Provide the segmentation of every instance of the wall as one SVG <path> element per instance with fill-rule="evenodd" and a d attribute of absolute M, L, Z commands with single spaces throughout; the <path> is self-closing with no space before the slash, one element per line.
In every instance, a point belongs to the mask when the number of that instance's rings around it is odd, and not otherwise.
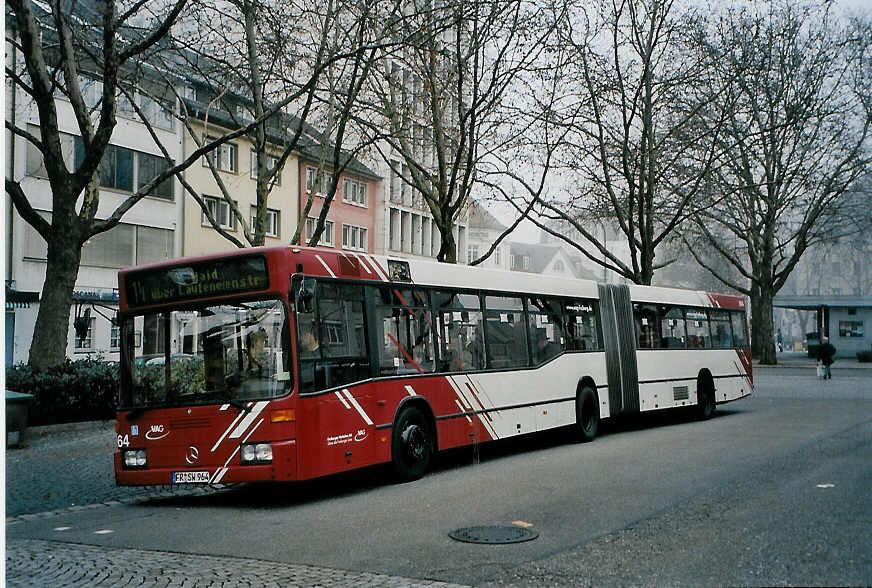
<path fill-rule="evenodd" d="M 267 202 L 267 208 L 279 210 L 279 232 L 277 237 L 265 237 L 265 246 L 288 243 L 296 228 L 298 186 L 299 182 L 297 159 L 292 155 L 286 161 L 281 172 L 280 184 L 275 186 L 270 193 Z M 187 193 L 184 199 L 184 235 L 181 256 L 194 256 L 233 250 L 237 247 L 213 229 L 208 223 L 204 224 L 201 206 Z M 237 146 L 237 172 L 218 172 L 226 188 L 236 202 L 242 215 L 250 222 L 251 206 L 256 205 L 256 180 L 251 178 L 251 143 L 242 137 L 231 142 Z M 223 198 L 210 168 L 201 161 L 191 165 L 185 173 L 185 179 L 200 195 Z M 241 223 L 237 222 L 235 228 L 227 231 L 245 245 L 248 245 Z M 184 139 L 184 148 L 187 156 L 198 147 L 186 131 Z M 205 127 L 198 121 L 193 121 L 192 126 L 196 132 L 203 132 Z M 208 134 L 219 137 L 227 131 L 214 128 Z"/>
<path fill-rule="evenodd" d="M 829 315 L 829 324 L 830 342 L 836 347 L 837 353 L 836 357 L 855 358 L 858 351 L 872 351 L 872 308 L 857 308 L 853 314 L 849 314 L 849 310 L 844 308 L 831 308 Z M 840 335 L 840 322 L 862 322 L 862 337 Z"/>
<path fill-rule="evenodd" d="M 166 231 L 161 238 L 168 238 L 165 250 L 165 257 L 176 257 L 180 246 L 180 211 L 178 185 L 173 181 L 174 199 L 145 196 L 123 217 L 122 222 L 129 227 L 131 239 L 110 251 L 102 250 L 105 234 L 95 236 L 85 247 L 92 254 L 91 261 L 84 261 L 77 277 L 75 291 L 102 291 L 109 296 L 117 286 L 117 271 L 122 267 L 135 264 L 137 260 L 136 227 Z M 46 277 L 46 265 L 44 252 L 45 242 L 15 211 L 7 219 L 6 245 L 9 256 L 7 264 L 7 279 L 14 280 L 17 291 L 40 292 Z M 14 157 L 10 163 L 10 174 L 19 182 L 33 208 L 49 216 L 52 209 L 52 193 L 47 179 L 27 174 L 28 142 L 20 137 L 15 137 Z M 119 110 L 111 141 L 112 145 L 148 155 L 161 156 L 160 151 L 143 123 Z M 39 304 L 33 302 L 29 308 L 15 309 L 15 328 L 13 346 L 13 362 L 27 361 Z M 7 119 L 12 119 L 17 126 L 39 125 L 36 108 L 19 92 L 16 96 L 16 109 L 7 108 Z M 94 320 L 93 350 L 103 350 L 107 359 L 117 359 L 117 352 L 110 352 L 110 321 L 93 311 Z M 123 202 L 132 195 L 132 191 L 101 187 L 97 218 L 106 218 Z M 154 131 L 174 159 L 179 161 L 180 143 L 173 120 L 164 118 Z M 59 131 L 70 135 L 70 146 L 79 131 L 69 101 L 56 99 Z M 86 355 L 75 351 L 75 334 L 72 328 L 73 308 L 71 313 L 67 353 L 71 358 Z M 107 302 L 108 309 L 100 310 L 110 318 L 114 312 L 114 304 Z M 139 154 L 134 159 L 134 175 L 138 173 Z M 115 260 L 107 264 L 98 261 L 105 258 Z M 98 92 L 100 87 L 94 86 L 91 91 Z"/>

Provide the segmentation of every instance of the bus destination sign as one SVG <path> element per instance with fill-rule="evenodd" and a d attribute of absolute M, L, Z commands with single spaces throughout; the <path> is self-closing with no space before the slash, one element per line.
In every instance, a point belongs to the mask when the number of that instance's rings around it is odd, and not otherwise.
<path fill-rule="evenodd" d="M 253 255 L 196 262 L 188 265 L 131 272 L 125 278 L 127 304 L 131 307 L 136 307 L 267 289 L 269 282 L 265 258 L 261 255 Z"/>

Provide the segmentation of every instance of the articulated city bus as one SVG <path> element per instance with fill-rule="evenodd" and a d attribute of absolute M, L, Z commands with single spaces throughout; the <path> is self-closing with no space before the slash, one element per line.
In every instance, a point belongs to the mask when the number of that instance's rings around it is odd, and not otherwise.
<path fill-rule="evenodd" d="M 594 282 L 313 248 L 271 247 L 123 269 L 119 274 L 122 376 L 117 423 L 116 480 L 119 485 L 198 484 L 302 480 L 387 462 L 402 481 L 422 476 L 436 451 L 560 427 L 571 427 L 582 441 L 594 439 L 601 418 L 688 406 L 707 419 L 719 404 L 748 396 L 754 387 L 743 297 L 655 287 L 598 284 Z"/>

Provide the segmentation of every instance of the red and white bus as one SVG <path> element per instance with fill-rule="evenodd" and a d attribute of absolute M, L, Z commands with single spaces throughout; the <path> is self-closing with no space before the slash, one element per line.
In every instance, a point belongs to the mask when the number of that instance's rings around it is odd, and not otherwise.
<path fill-rule="evenodd" d="M 390 461 L 399 479 L 412 480 L 426 472 L 435 451 L 565 426 L 574 427 L 581 440 L 594 439 L 600 419 L 625 414 L 692 406 L 706 419 L 717 405 L 750 395 L 753 384 L 743 297 L 655 287 L 617 285 L 312 248 L 273 247 L 129 268 L 119 273 L 122 376 L 117 423 L 116 480 L 119 485 L 141 485 L 303 480 Z"/>

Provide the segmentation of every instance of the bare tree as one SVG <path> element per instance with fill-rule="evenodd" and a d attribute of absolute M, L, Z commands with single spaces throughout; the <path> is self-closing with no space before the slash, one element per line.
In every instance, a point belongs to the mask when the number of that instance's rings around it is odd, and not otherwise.
<path fill-rule="evenodd" d="M 189 65 L 215 96 L 207 108 L 197 112 L 197 117 L 208 123 L 211 113 L 224 112 L 236 127 L 250 119 L 262 119 L 261 113 L 277 103 L 288 103 L 297 109 L 292 114 L 274 118 L 254 127 L 247 137 L 252 143 L 256 159 L 256 210 L 251 226 L 211 161 L 213 179 L 244 235 L 245 243 L 210 219 L 214 230 L 239 247 L 263 244 L 268 200 L 278 173 L 292 154 L 305 155 L 317 161 L 316 189 L 307 195 L 291 243 L 299 243 L 316 193 L 324 196 L 314 232 L 305 236 L 310 244 L 317 244 L 324 229 L 327 215 L 342 174 L 369 142 L 346 132 L 359 93 L 376 60 L 376 56 L 398 43 L 387 33 L 402 2 L 389 2 L 332 0 L 322 4 L 307 2 L 272 3 L 253 0 L 200 0 L 203 9 L 192 19 L 195 51 L 184 51 Z M 189 191 L 210 218 L 203 196 Z M 222 103 L 232 101 L 243 107 L 241 117 L 233 107 L 222 107 Z M 189 127 L 189 134 L 197 141 L 197 133 Z"/>
<path fill-rule="evenodd" d="M 729 83 L 738 95 L 735 104 L 710 103 L 711 108 L 723 107 L 721 117 L 727 120 L 721 141 L 723 161 L 711 175 L 709 190 L 722 196 L 693 218 L 693 237 L 707 246 L 689 248 L 696 259 L 724 283 L 752 298 L 752 352 L 764 364 L 776 363 L 773 333 L 773 299 L 809 247 L 850 234 L 862 228 L 853 222 L 868 216 L 868 195 L 850 191 L 870 165 L 869 133 L 872 122 L 872 66 L 869 22 L 845 23 L 833 18 L 826 4 L 817 7 L 780 2 L 727 12 L 711 26 L 701 45 L 717 66 L 722 85 Z M 712 256 L 726 260 L 741 276 L 740 280 L 731 279 L 712 264 Z M 709 92 L 720 93 L 721 87 L 711 87 Z"/>
<path fill-rule="evenodd" d="M 673 260 L 655 261 L 657 253 L 694 209 L 705 177 L 714 160 L 718 126 L 702 127 L 696 123 L 698 111 L 707 107 L 707 102 L 694 100 L 694 87 L 708 75 L 708 56 L 690 53 L 687 48 L 698 24 L 695 13 L 678 11 L 673 0 L 618 1 L 604 0 L 593 5 L 578 3 L 559 29 L 562 42 L 573 51 L 575 68 L 563 74 L 575 82 L 577 111 L 570 121 L 574 128 L 557 154 L 563 191 L 537 204 L 532 220 L 545 231 L 569 243 L 585 257 L 635 283 L 650 284 L 655 271 Z M 603 225 L 613 228 L 628 244 L 629 259 L 615 251 L 602 232 Z M 706 97 L 710 100 L 723 99 L 723 95 Z"/>
<path fill-rule="evenodd" d="M 351 125 L 361 94 L 381 55 L 401 42 L 393 36 L 392 25 L 403 7 L 401 2 L 376 2 L 367 3 L 350 3 L 348 13 L 332 33 L 328 53 L 336 53 L 349 46 L 364 46 L 368 50 L 356 52 L 354 59 L 336 62 L 327 68 L 315 95 L 316 99 L 314 124 L 319 128 L 313 154 L 317 160 L 316 177 L 318 186 L 309 193 L 299 215 L 298 227 L 291 242 L 300 243 L 302 230 L 310 212 L 316 193 L 322 194 L 323 198 L 314 229 L 307 237 L 309 246 L 315 246 L 321 239 L 326 223 L 327 214 L 339 188 L 341 175 L 357 157 L 383 136 L 383 132 L 369 135 L 354 132 Z"/>
<path fill-rule="evenodd" d="M 413 189 L 426 204 L 441 237 L 437 260 L 453 263 L 457 262 L 457 245 L 453 232 L 457 220 L 462 214 L 477 181 L 481 164 L 501 140 L 497 131 L 503 103 L 517 74 L 530 66 L 544 50 L 544 41 L 553 31 L 555 19 L 552 7 L 516 0 L 432 3 L 427 0 L 414 0 L 396 23 L 395 34 L 404 40 L 402 46 L 384 57 L 372 80 L 366 96 L 368 103 L 355 120 L 364 134 L 379 135 L 384 127 L 390 129 L 379 145 L 380 155 L 391 169 L 391 173 Z"/>
<path fill-rule="evenodd" d="M 175 176 L 188 191 L 192 190 L 180 172 L 222 144 L 249 133 L 315 85 L 311 75 L 298 92 L 262 110 L 258 116 L 221 135 L 202 143 L 181 162 L 174 162 L 167 146 L 161 143 L 151 117 L 133 95 L 134 89 L 164 113 L 175 113 L 177 87 L 185 78 L 172 74 L 183 65 L 168 32 L 179 23 L 187 1 L 165 4 L 78 1 L 74 3 L 52 2 L 49 7 L 28 1 L 10 2 L 8 42 L 13 43 L 23 62 L 7 64 L 6 73 L 15 90 L 28 98 L 39 118 L 39 137 L 24 126 L 7 120 L 7 130 L 27 141 L 40 155 L 51 192 L 52 219 L 44 219 L 32 205 L 33 197 L 14 176 L 6 179 L 6 190 L 18 213 L 47 241 L 47 279 L 44 283 L 29 361 L 38 368 L 58 364 L 64 360 L 72 294 L 81 259 L 82 245 L 91 237 L 114 228 L 133 206 L 167 180 Z M 109 150 L 119 104 L 136 115 L 164 156 L 163 167 L 107 215 L 96 216 L 100 202 L 101 165 Z M 81 147 L 74 161 L 64 155 L 64 134 L 60 130 L 57 100 L 60 96 L 69 102 L 77 125 Z"/>
<path fill-rule="evenodd" d="M 265 2 L 258 0 L 196 0 L 198 9 L 185 24 L 186 43 L 178 52 L 177 59 L 185 63 L 206 97 L 198 103 L 182 100 L 184 122 L 190 137 L 199 145 L 204 142 L 202 125 L 211 134 L 222 134 L 225 127 L 237 128 L 259 119 L 245 136 L 251 142 L 254 159 L 255 200 L 253 217 L 240 209 L 213 160 L 206 159 L 217 188 L 243 234 L 242 241 L 212 219 L 204 197 L 187 185 L 188 193 L 199 203 L 214 230 L 238 247 L 262 245 L 265 237 L 269 198 L 288 159 L 324 137 L 308 124 L 323 75 L 348 59 L 360 59 L 363 53 L 353 34 L 350 39 L 345 28 L 349 21 L 361 28 L 366 26 L 366 5 L 335 1 L 317 5 L 307 2 Z M 288 105 L 295 112 L 267 118 L 264 114 L 275 109 L 277 104 Z M 333 36 L 343 34 L 343 43 L 337 45 Z M 361 14 L 351 15 L 351 10 L 362 6 Z M 200 119 L 195 129 L 192 119 Z"/>
<path fill-rule="evenodd" d="M 48 221 L 36 211 L 21 184 L 14 178 L 6 178 L 6 191 L 18 212 L 47 242 L 47 278 L 43 287 L 29 360 L 30 364 L 39 367 L 55 365 L 64 360 L 73 289 L 78 272 L 83 244 L 91 237 L 117 225 L 124 213 L 175 170 L 168 169 L 125 200 L 106 219 L 97 219 L 97 212 L 100 201 L 97 173 L 115 126 L 118 94 L 127 68 L 164 39 L 186 4 L 185 0 L 163 5 L 160 10 L 137 3 L 121 6 L 110 0 L 87 5 L 83 9 L 96 9 L 97 13 L 82 16 L 77 4 L 53 0 L 48 11 L 28 0 L 10 0 L 7 9 L 7 40 L 15 44 L 25 63 L 23 72 L 16 64 L 7 65 L 6 76 L 13 81 L 13 90 L 22 92 L 31 99 L 38 113 L 40 125 L 39 137 L 7 120 L 7 130 L 28 141 L 41 153 L 51 190 L 52 216 Z M 70 169 L 64 158 L 55 94 L 63 95 L 70 102 L 82 141 L 84 158 L 76 169 Z M 102 93 L 96 106 L 89 106 L 80 77 L 86 69 L 102 81 Z M 138 19 L 144 21 L 146 26 L 131 26 Z"/>

